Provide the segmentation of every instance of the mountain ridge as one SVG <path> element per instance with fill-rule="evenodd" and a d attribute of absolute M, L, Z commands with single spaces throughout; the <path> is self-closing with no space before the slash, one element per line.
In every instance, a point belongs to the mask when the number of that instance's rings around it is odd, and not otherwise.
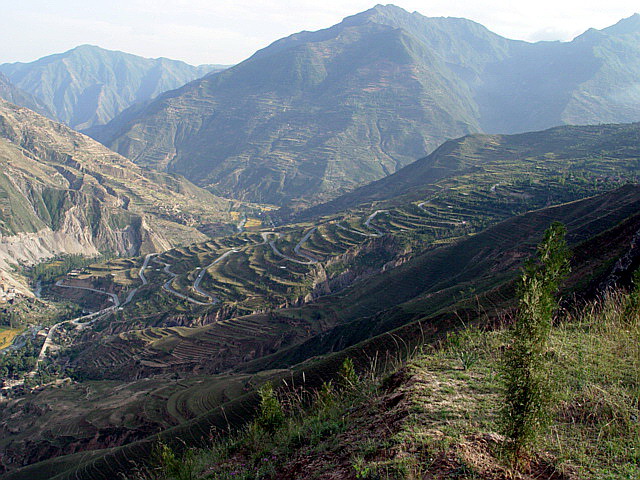
<path fill-rule="evenodd" d="M 15 85 L 38 98 L 63 122 L 78 130 L 107 122 L 115 115 L 137 102 L 148 100 L 165 91 L 179 87 L 186 83 L 224 67 L 213 65 L 190 66 L 184 62 L 163 57 L 151 59 L 119 51 L 107 50 L 94 45 L 83 44 L 65 52 L 46 56 L 32 62 L 18 62 L 1 64 L 0 69 Z"/>
<path fill-rule="evenodd" d="M 297 33 L 276 41 L 227 71 L 200 79 L 121 114 L 105 126 L 90 130 L 93 137 L 139 164 L 181 174 L 216 193 L 249 200 L 294 206 L 322 202 L 396 171 L 439 146 L 445 140 L 476 132 L 509 133 L 538 130 L 561 124 L 619 123 L 640 120 L 640 89 L 633 80 L 640 72 L 640 48 L 632 35 L 615 33 L 635 29 L 635 17 L 613 30 L 604 29 L 594 36 L 584 35 L 569 42 L 528 42 L 505 39 L 472 20 L 438 17 L 432 18 L 391 6 L 377 6 L 321 31 Z"/>
<path fill-rule="evenodd" d="M 188 243 L 206 238 L 197 228 L 203 223 L 224 220 L 227 202 L 196 187 L 180 177 L 144 170 L 86 136 L 28 110 L 0 100 L 0 244 L 0 268 L 9 274 L 15 264 L 33 264 L 61 253 L 95 255 L 99 253 L 136 254 L 167 249 L 172 245 Z"/>
<path fill-rule="evenodd" d="M 640 154 L 636 147 L 640 134 L 640 122 L 628 124 L 613 124 L 578 126 L 561 126 L 539 131 L 508 135 L 490 134 L 473 134 L 447 141 L 429 155 L 415 161 L 391 175 L 356 189 L 332 200 L 301 212 L 295 217 L 299 220 L 330 214 L 364 205 L 373 205 L 423 199 L 439 189 L 435 185 L 439 180 L 451 178 L 475 171 L 482 172 L 485 168 L 490 175 L 490 165 L 495 163 L 517 161 L 523 165 L 536 162 L 540 168 L 550 160 L 557 164 L 566 161 L 565 168 L 571 169 L 574 164 L 581 164 L 572 168 L 575 175 L 589 171 L 596 173 L 603 166 L 594 161 L 594 156 L 600 154 L 616 163 L 616 168 L 623 172 L 635 168 L 630 160 Z"/>
<path fill-rule="evenodd" d="M 9 102 L 29 109 L 54 120 L 56 120 L 54 113 L 40 100 L 29 93 L 13 85 L 8 78 L 4 74 L 0 73 L 0 98 L 1 98 Z"/>

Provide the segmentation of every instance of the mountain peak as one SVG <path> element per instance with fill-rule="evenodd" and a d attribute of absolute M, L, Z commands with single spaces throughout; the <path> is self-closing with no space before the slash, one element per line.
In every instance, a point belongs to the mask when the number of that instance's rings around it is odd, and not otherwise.
<path fill-rule="evenodd" d="M 640 33 L 640 13 L 636 13 L 631 16 L 622 19 L 615 24 L 602 30 L 604 32 L 613 35 L 624 35 L 629 34 Z"/>
<path fill-rule="evenodd" d="M 105 50 L 100 47 L 95 45 L 89 44 L 81 44 L 69 50 L 69 52 L 74 51 L 92 51 L 101 50 L 99 51 Z"/>
<path fill-rule="evenodd" d="M 368 22 L 372 22 L 386 24 L 395 24 L 399 21 L 405 20 L 415 15 L 420 15 L 415 12 L 412 14 L 400 7 L 390 4 L 379 4 L 367 10 L 345 18 L 342 23 L 350 25 L 359 25 Z"/>

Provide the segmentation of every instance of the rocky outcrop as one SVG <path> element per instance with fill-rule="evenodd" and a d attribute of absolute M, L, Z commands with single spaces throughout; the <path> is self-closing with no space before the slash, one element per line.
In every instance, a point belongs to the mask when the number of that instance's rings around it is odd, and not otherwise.
<path fill-rule="evenodd" d="M 226 202 L 176 176 L 146 171 L 87 137 L 24 108 L 0 100 L 0 269 L 9 275 L 12 265 L 30 265 L 60 254 L 79 254 L 91 256 L 106 252 L 130 256 L 165 250 L 173 246 L 203 240 L 207 237 L 198 230 L 199 224 L 226 219 Z"/>

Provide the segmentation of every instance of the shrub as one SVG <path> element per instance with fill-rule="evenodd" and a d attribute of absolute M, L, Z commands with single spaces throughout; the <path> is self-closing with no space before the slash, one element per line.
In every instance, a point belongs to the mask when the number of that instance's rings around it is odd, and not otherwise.
<path fill-rule="evenodd" d="M 482 338 L 482 332 L 475 327 L 467 327 L 462 330 L 448 334 L 447 338 L 448 348 L 459 360 L 463 370 L 467 370 L 473 367 L 480 358 L 482 348 L 481 344 Z"/>
<path fill-rule="evenodd" d="M 163 478 L 178 480 L 193 480 L 196 478 L 195 469 L 194 454 L 193 450 L 188 450 L 181 458 L 176 454 L 172 448 L 161 442 L 156 445 L 152 454 L 154 461 L 158 466 Z"/>
<path fill-rule="evenodd" d="M 358 383 L 358 377 L 355 370 L 354 364 L 351 358 L 347 357 L 343 362 L 339 372 L 339 385 L 343 388 L 354 388 Z"/>
<path fill-rule="evenodd" d="M 503 430 L 509 440 L 508 449 L 513 460 L 520 462 L 536 442 L 548 424 L 550 416 L 550 390 L 548 382 L 549 372 L 547 345 L 554 312 L 557 308 L 556 296 L 560 283 L 569 271 L 569 255 L 565 240 L 566 228 L 561 224 L 555 221 L 546 231 L 544 237 L 537 250 L 539 263 L 528 262 L 522 275 L 519 290 L 519 306 L 516 322 L 511 332 L 511 342 L 505 352 L 503 363 L 503 374 L 505 385 L 505 402 L 502 411 Z"/>
<path fill-rule="evenodd" d="M 283 424 L 285 419 L 282 407 L 275 393 L 273 386 L 270 382 L 266 382 L 258 391 L 260 398 L 259 411 L 254 423 L 266 432 L 272 433 Z"/>

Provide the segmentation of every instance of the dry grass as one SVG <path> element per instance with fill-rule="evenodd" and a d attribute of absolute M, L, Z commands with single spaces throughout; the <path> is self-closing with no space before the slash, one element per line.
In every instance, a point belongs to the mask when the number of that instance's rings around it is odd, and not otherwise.
<path fill-rule="evenodd" d="M 17 336 L 25 329 L 19 328 L 0 327 L 0 350 L 4 349 L 10 346 L 15 338 Z"/>
<path fill-rule="evenodd" d="M 258 228 L 262 226 L 262 221 L 258 219 L 253 217 L 249 217 L 246 222 L 245 226 L 247 229 L 252 228 Z"/>

